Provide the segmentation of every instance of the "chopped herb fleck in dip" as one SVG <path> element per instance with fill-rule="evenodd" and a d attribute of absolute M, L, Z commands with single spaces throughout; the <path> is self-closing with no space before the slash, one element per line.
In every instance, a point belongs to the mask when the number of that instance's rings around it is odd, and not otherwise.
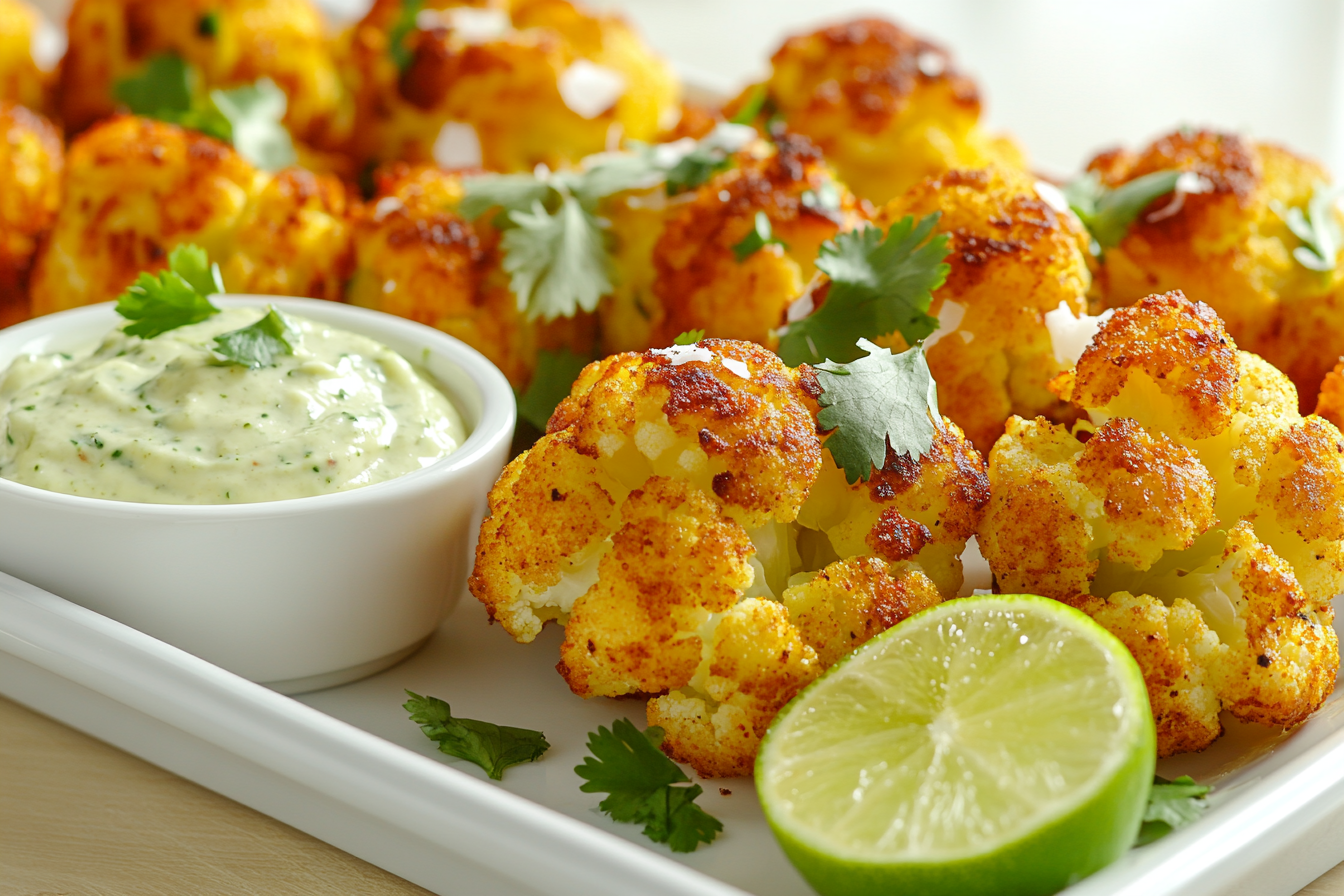
<path fill-rule="evenodd" d="M 261 309 L 227 308 L 205 320 L 145 339 L 114 329 L 90 355 L 46 354 L 20 357 L 0 377 L 0 478 L 66 494 L 144 503 L 185 504 L 251 503 L 325 494 L 382 482 L 421 468 L 454 451 L 466 437 L 460 416 L 449 400 L 394 351 L 368 338 L 303 319 Z M 286 457 L 309 458 L 305 466 L 285 462 Z"/>

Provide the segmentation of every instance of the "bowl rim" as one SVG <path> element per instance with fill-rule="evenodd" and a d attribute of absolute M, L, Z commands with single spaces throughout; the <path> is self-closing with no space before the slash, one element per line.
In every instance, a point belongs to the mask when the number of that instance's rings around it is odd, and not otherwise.
<path fill-rule="evenodd" d="M 322 299 L 252 294 L 216 294 L 209 298 L 221 307 L 258 307 L 272 304 L 288 312 L 383 341 L 376 331 L 391 332 L 405 341 L 418 343 L 461 369 L 479 395 L 481 413 L 467 438 L 455 451 L 425 467 L 379 483 L 321 495 L 239 504 L 155 504 L 65 494 L 0 478 L 0 497 L 50 504 L 87 515 L 172 521 L 225 520 L 297 515 L 332 509 L 331 505 L 376 504 L 398 499 L 407 493 L 430 489 L 495 454 L 501 442 L 511 440 L 516 420 L 516 403 L 513 389 L 502 372 L 480 352 L 455 337 L 427 325 L 380 311 Z M 109 330 L 116 320 L 112 301 L 57 312 L 0 329 L 0 346 L 27 339 L 56 335 L 100 317 L 108 318 Z M 447 393 L 447 384 L 436 384 Z M 413 358 L 406 359 L 423 370 Z"/>

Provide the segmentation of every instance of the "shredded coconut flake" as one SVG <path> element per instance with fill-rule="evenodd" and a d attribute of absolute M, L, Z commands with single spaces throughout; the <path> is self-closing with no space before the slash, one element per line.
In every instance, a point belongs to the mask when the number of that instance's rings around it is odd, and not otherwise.
<path fill-rule="evenodd" d="M 939 328 L 932 333 L 925 339 L 924 347 L 927 351 L 944 338 L 957 331 L 965 316 L 965 306 L 953 301 L 945 300 L 938 313 Z M 970 342 L 965 337 L 974 335 L 967 333 L 962 333 L 963 341 Z"/>
<path fill-rule="evenodd" d="M 716 357 L 709 349 L 697 345 L 676 345 L 665 348 L 653 349 L 649 353 L 657 356 L 668 358 L 674 367 L 691 361 L 710 362 Z"/>
<path fill-rule="evenodd" d="M 936 52 L 926 51 L 919 54 L 917 61 L 917 65 L 921 73 L 928 77 L 936 77 L 944 73 L 946 67 L 944 59 Z"/>
<path fill-rule="evenodd" d="M 380 222 L 387 216 L 404 208 L 403 204 L 397 197 L 391 196 L 387 196 L 378 200 L 374 207 L 374 220 Z"/>
<path fill-rule="evenodd" d="M 1109 319 L 1113 312 L 1110 308 L 1097 316 L 1084 315 L 1077 317 L 1065 301 L 1055 309 L 1044 314 L 1044 322 L 1050 334 L 1053 353 L 1062 364 L 1075 365 L 1103 324 Z"/>
<path fill-rule="evenodd" d="M 30 55 L 39 69 L 45 72 L 53 72 L 66 51 L 68 41 L 64 30 L 53 23 L 43 18 L 33 33 L 30 40 Z"/>
<path fill-rule="evenodd" d="M 1174 186 L 1172 199 L 1163 206 L 1145 217 L 1145 221 L 1149 223 L 1155 223 L 1173 216 L 1180 212 L 1183 207 L 1185 198 L 1188 195 L 1210 192 L 1214 189 L 1213 183 L 1195 172 L 1184 172 L 1178 176 Z"/>
<path fill-rule="evenodd" d="M 1055 186 L 1045 181 L 1035 181 L 1034 188 L 1039 198 L 1057 212 L 1064 214 L 1071 211 L 1064 193 Z"/>
<path fill-rule="evenodd" d="M 558 78 L 558 89 L 567 107 L 583 118 L 592 119 L 609 110 L 626 91 L 626 79 L 620 72 L 580 59 L 571 64 Z"/>
<path fill-rule="evenodd" d="M 466 122 L 448 121 L 442 125 L 433 145 L 432 154 L 435 161 L 440 167 L 447 168 L 479 167 L 483 164 L 480 140 L 474 127 Z"/>

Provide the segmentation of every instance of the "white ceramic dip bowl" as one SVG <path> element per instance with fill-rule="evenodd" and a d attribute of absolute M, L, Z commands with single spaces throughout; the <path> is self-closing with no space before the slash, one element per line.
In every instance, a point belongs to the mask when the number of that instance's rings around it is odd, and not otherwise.
<path fill-rule="evenodd" d="M 372 674 L 406 657 L 425 641 L 462 595 L 487 494 L 506 461 L 515 421 L 514 395 L 504 375 L 478 352 L 438 330 L 383 313 L 325 301 L 264 296 L 214 296 L 218 306 L 277 307 L 290 313 L 366 336 L 392 348 L 429 375 L 459 410 L 469 436 L 457 451 L 424 468 L 389 481 L 326 495 L 239 505 L 159 505 L 70 496 L 0 479 L 0 570 L 282 692 L 293 693 L 336 685 Z M 0 371 L 22 354 L 89 351 L 121 320 L 109 303 L 59 313 L 0 330 Z"/>

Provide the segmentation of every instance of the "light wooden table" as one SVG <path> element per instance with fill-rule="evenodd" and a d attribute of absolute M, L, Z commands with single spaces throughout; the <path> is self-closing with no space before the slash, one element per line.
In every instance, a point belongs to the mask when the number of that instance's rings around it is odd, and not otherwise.
<path fill-rule="evenodd" d="M 213 896 L 219 894 L 254 896 L 406 896 L 426 891 L 294 829 L 0 697 L 0 896 Z M 1343 864 L 1302 890 L 1299 896 L 1344 896 Z"/>

